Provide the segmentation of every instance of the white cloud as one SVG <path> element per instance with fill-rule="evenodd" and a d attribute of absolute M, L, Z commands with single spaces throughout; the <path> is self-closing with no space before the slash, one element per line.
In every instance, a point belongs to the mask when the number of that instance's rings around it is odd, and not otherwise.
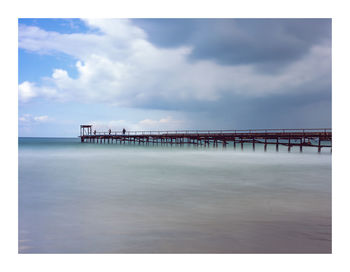
<path fill-rule="evenodd" d="M 34 116 L 30 114 L 23 114 L 23 115 L 19 117 L 19 119 L 20 123 L 24 124 L 37 123 L 43 123 L 53 120 L 46 115 L 38 116 Z"/>
<path fill-rule="evenodd" d="M 33 120 L 39 122 L 47 122 L 49 119 L 47 115 L 43 115 L 45 116 L 37 116 L 33 117 Z"/>
<path fill-rule="evenodd" d="M 19 100 L 25 102 L 31 99 L 32 98 L 37 96 L 34 83 L 31 83 L 27 81 L 25 81 L 19 85 Z"/>
<path fill-rule="evenodd" d="M 330 67 L 331 50 L 327 47 L 317 46 L 312 49 L 306 57 L 294 63 L 278 74 L 264 74 L 256 70 L 253 65 L 224 66 L 210 61 L 189 61 L 188 57 L 192 49 L 188 47 L 181 47 L 173 49 L 161 49 L 154 46 L 147 40 L 147 36 L 143 30 L 133 25 L 131 21 L 124 19 L 122 20 L 85 20 L 88 26 L 98 29 L 101 33 L 75 34 L 63 34 L 45 31 L 36 27 L 20 26 L 19 31 L 19 47 L 25 49 L 39 53 L 63 52 L 78 59 L 76 63 L 78 74 L 76 79 L 71 78 L 65 70 L 57 69 L 53 72 L 52 76 L 40 85 L 25 81 L 19 85 L 19 99 L 24 102 L 38 96 L 63 100 L 71 100 L 89 102 L 101 102 L 124 106 L 140 106 L 151 105 L 157 100 L 180 104 L 185 101 L 215 101 L 224 97 L 227 93 L 251 96 L 261 96 L 288 92 L 292 89 L 305 90 L 300 86 L 322 82 L 329 79 Z"/>
<path fill-rule="evenodd" d="M 60 82 L 60 78 L 56 74 L 55 82 L 55 87 L 42 85 L 44 86 L 37 87 L 35 83 L 30 83 L 32 82 L 25 81 L 18 86 L 19 97 L 19 101 L 24 103 L 27 102 L 33 98 L 41 96 L 48 98 L 64 99 L 67 96 L 63 94 L 63 93 L 59 91 Z M 57 70 L 56 69 L 53 75 L 54 77 L 55 75 L 55 74 Z M 63 73 L 67 71 L 60 70 L 60 71 L 64 71 L 60 73 Z M 62 75 L 60 75 L 60 76 L 62 80 Z M 64 85 L 66 84 L 65 82 Z"/>
<path fill-rule="evenodd" d="M 149 119 L 145 119 L 138 122 L 138 126 L 139 126 L 141 130 L 149 129 L 160 130 L 174 130 L 179 128 L 180 127 L 184 127 L 185 122 L 182 120 L 176 120 L 169 116 L 168 117 L 162 118 L 158 120 Z"/>
<path fill-rule="evenodd" d="M 129 131 L 152 130 L 175 130 L 185 126 L 185 120 L 177 120 L 170 116 L 167 116 L 158 120 L 150 119 L 146 119 L 135 122 L 128 121 L 124 120 L 98 121 L 92 121 L 88 123 L 93 126 L 93 130 L 100 131 L 108 131 L 109 128 L 113 131 L 122 131 L 123 127 Z"/>
<path fill-rule="evenodd" d="M 30 121 L 32 116 L 29 114 L 23 114 L 23 115 L 19 117 L 19 121 L 22 122 L 26 123 Z"/>

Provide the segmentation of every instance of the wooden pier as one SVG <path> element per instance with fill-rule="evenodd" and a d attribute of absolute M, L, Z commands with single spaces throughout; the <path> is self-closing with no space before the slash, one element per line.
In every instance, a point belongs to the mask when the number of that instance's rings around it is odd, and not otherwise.
<path fill-rule="evenodd" d="M 187 130 L 165 131 L 127 131 L 123 133 L 123 131 L 112 131 L 102 132 L 92 131 L 92 125 L 80 125 L 80 136 L 81 142 L 112 144 L 115 143 L 123 144 L 127 143 L 138 144 L 143 144 L 186 145 L 192 145 L 208 147 L 217 147 L 220 145 L 225 148 L 230 145 L 235 149 L 239 148 L 243 150 L 244 144 L 249 143 L 254 151 L 257 144 L 264 145 L 264 151 L 266 151 L 268 145 L 274 145 L 277 152 L 280 146 L 287 146 L 290 153 L 292 147 L 297 147 L 301 153 L 304 147 L 316 147 L 320 153 L 321 149 L 327 147 L 332 151 L 332 132 L 330 128 L 312 129 L 262 129 L 240 130 Z"/>

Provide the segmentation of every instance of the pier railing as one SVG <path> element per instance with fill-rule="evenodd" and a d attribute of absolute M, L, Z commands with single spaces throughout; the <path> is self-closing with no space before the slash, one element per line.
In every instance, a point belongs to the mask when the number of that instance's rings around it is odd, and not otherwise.
<path fill-rule="evenodd" d="M 96 131 L 96 136 L 110 135 L 126 135 L 130 136 L 145 135 L 158 135 L 181 134 L 188 134 L 186 135 L 195 134 L 242 134 L 242 133 L 249 134 L 271 133 L 286 134 L 298 133 L 302 134 L 309 133 L 323 133 L 325 134 L 333 132 L 331 128 L 314 128 L 312 129 L 256 129 L 234 130 L 165 130 L 151 131 L 153 130 L 147 131 L 146 130 L 140 131 L 126 131 L 125 134 L 121 131 Z"/>

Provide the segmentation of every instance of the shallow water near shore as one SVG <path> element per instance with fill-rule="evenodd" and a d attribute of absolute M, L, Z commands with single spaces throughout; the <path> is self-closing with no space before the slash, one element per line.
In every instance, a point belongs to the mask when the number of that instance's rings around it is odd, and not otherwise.
<path fill-rule="evenodd" d="M 255 153 L 248 144 L 241 150 L 228 145 L 227 149 L 186 146 L 132 145 L 80 143 L 78 138 L 19 138 L 19 253 L 314 253 L 331 253 L 331 154 L 326 148 L 319 155 L 316 148 L 305 148 L 303 154 L 295 147 L 290 154 L 282 146 L 277 153 L 272 146 L 265 153 L 262 146 L 257 145 Z"/>

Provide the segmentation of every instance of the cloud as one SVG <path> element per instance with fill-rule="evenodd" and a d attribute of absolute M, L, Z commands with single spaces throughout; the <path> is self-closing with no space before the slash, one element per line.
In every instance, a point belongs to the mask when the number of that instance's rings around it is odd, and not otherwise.
<path fill-rule="evenodd" d="M 30 114 L 23 114 L 23 115 L 19 117 L 19 122 L 22 124 L 42 123 L 43 123 L 53 120 L 46 115 L 38 116 L 34 116 Z"/>
<path fill-rule="evenodd" d="M 32 98 L 37 96 L 37 92 L 35 89 L 35 84 L 27 81 L 25 81 L 19 85 L 19 100 L 24 102 L 28 101 Z"/>
<path fill-rule="evenodd" d="M 47 115 L 43 115 L 45 116 L 37 116 L 33 117 L 34 121 L 41 122 L 47 122 L 49 119 Z"/>
<path fill-rule="evenodd" d="M 58 70 L 55 70 L 53 74 L 53 78 L 55 79 L 55 87 L 54 87 L 47 85 L 40 86 L 38 87 L 35 83 L 31 82 L 25 81 L 18 86 L 19 97 L 19 101 L 24 103 L 29 101 L 34 98 L 39 97 L 62 99 L 66 96 L 65 95 L 59 92 L 58 87 L 59 89 L 60 80 L 59 75 L 56 75 L 56 74 Z M 67 72 L 62 70 L 61 74 L 62 73 Z"/>
<path fill-rule="evenodd" d="M 301 58 L 314 46 L 321 43 L 327 43 L 330 47 L 331 37 L 331 19 L 325 19 L 211 19 L 134 19 L 133 22 L 143 28 L 147 34 L 150 41 L 160 47 L 171 48 L 177 47 L 184 44 L 194 48 L 189 57 L 195 60 L 202 59 L 212 60 L 218 63 L 227 65 L 248 64 L 257 64 L 265 68 L 275 66 L 281 67 Z"/>
<path fill-rule="evenodd" d="M 153 130 L 175 130 L 180 128 L 184 126 L 186 122 L 183 120 L 179 120 L 175 119 L 171 116 L 167 116 L 159 119 L 160 120 L 150 119 L 144 119 L 136 122 L 132 122 L 125 120 L 95 121 L 88 122 L 92 125 L 94 130 L 99 131 L 107 131 L 109 128 L 113 131 L 122 131 L 123 127 L 129 131 Z"/>
<path fill-rule="evenodd" d="M 256 110 L 248 110 L 249 105 L 256 107 L 256 101 L 273 100 L 285 95 L 299 97 L 293 105 L 297 107 L 303 106 L 303 97 L 322 97 L 331 93 L 331 63 L 330 20 L 176 20 L 158 21 L 147 26 L 139 20 L 85 20 L 86 25 L 95 32 L 63 34 L 31 26 L 19 25 L 19 48 L 40 54 L 49 54 L 64 53 L 76 59 L 77 77 L 71 77 L 68 72 L 57 67 L 49 78 L 45 78 L 40 82 L 22 82 L 19 86 L 19 98 L 22 103 L 41 97 L 62 101 L 71 101 L 89 103 L 102 103 L 118 106 L 151 109 L 170 109 L 192 111 L 204 111 L 212 109 L 232 119 L 232 114 L 240 114 L 235 108 L 242 108 L 237 101 L 245 101 L 246 108 L 241 111 L 248 115 L 252 112 L 259 115 Z M 112 122 L 119 127 L 129 126 L 133 129 L 153 127 L 164 127 L 172 122 L 162 123 L 161 118 L 157 120 L 146 119 L 137 123 L 128 123 L 122 120 Z M 151 27 L 155 33 L 166 33 L 159 36 L 152 34 Z"/>
<path fill-rule="evenodd" d="M 32 118 L 33 117 L 29 114 L 23 114 L 20 118 L 19 116 L 19 121 L 22 122 L 29 122 Z"/>
<path fill-rule="evenodd" d="M 141 120 L 138 124 L 138 126 L 142 129 L 146 129 L 165 130 L 174 130 L 180 127 L 184 127 L 185 121 L 181 120 L 176 120 L 169 116 L 168 117 L 159 119 L 160 120 L 147 119 Z"/>

